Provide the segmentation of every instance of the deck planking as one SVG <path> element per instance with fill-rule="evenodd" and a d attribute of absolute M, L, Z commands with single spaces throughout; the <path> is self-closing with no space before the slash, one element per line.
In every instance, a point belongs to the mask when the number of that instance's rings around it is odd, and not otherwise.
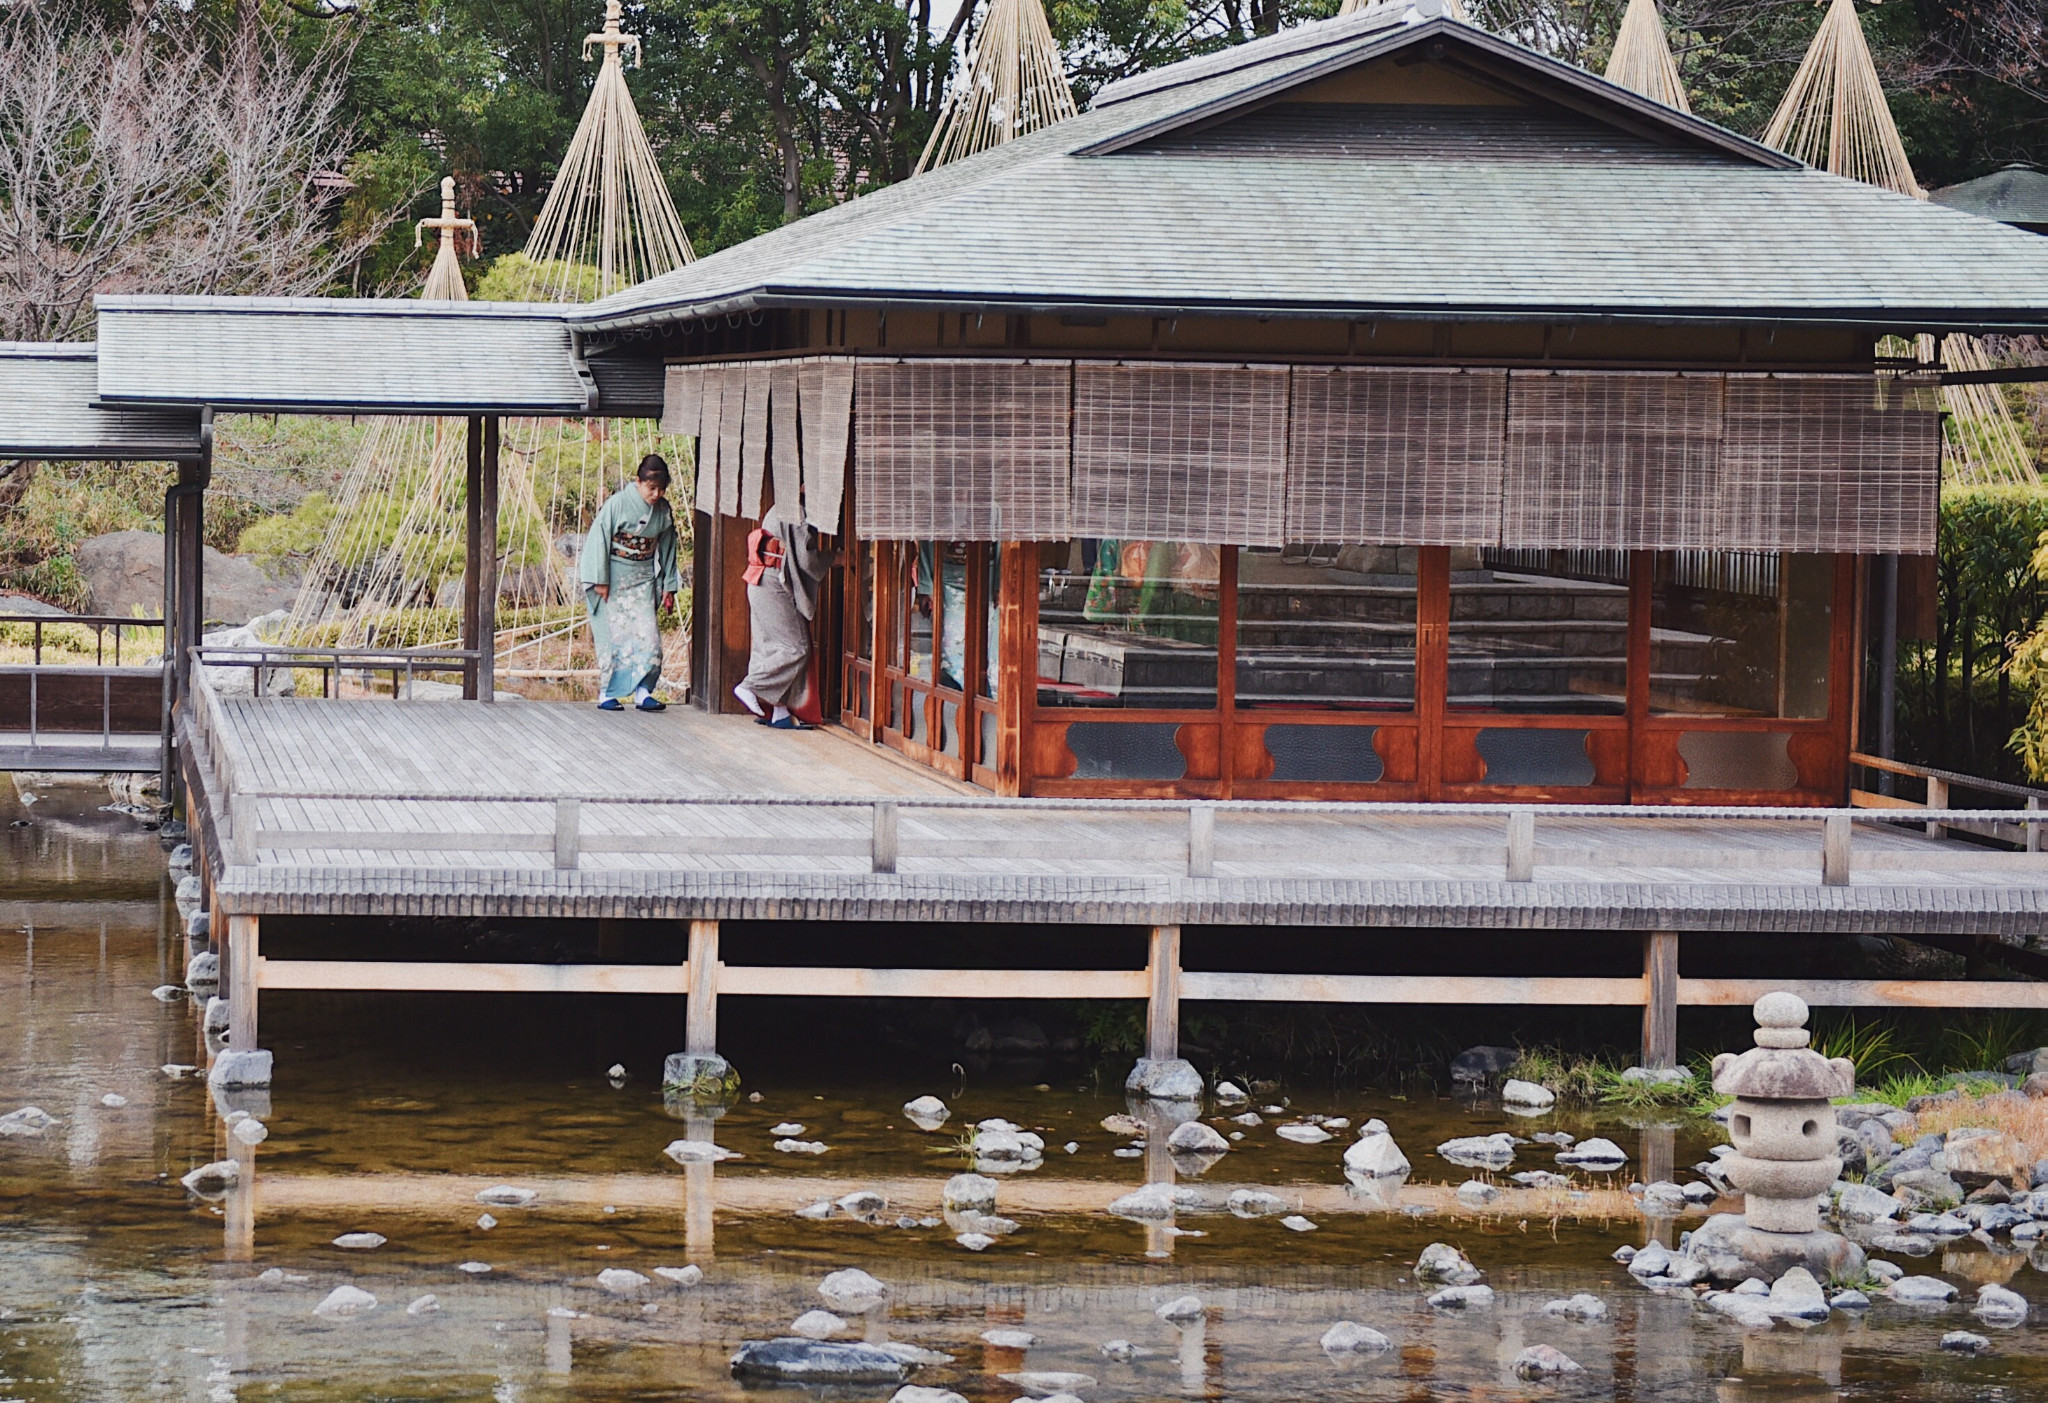
<path fill-rule="evenodd" d="M 1820 821 L 1692 818 L 1679 808 L 1627 820 L 1537 812 L 1534 880 L 1506 882 L 1504 820 L 1493 814 L 1219 811 L 1213 877 L 1189 878 L 1185 812 L 1078 809 L 1050 801 L 1021 808 L 921 808 L 914 802 L 977 793 L 840 732 L 792 734 L 690 710 L 611 714 L 572 704 L 219 698 L 217 717 L 255 859 L 216 874 L 228 909 L 262 913 L 640 915 L 677 919 L 845 919 L 1751 930 L 1871 933 L 1979 933 L 2031 939 L 2048 931 L 2048 854 L 2006 854 L 1905 828 L 1857 824 L 1850 884 L 1823 885 Z M 578 865 L 556 868 L 554 799 L 562 794 L 662 800 L 719 797 L 901 799 L 897 872 L 870 871 L 871 807 L 795 803 L 772 806 L 580 803 Z M 196 802 L 222 805 L 217 783 L 196 764 Z"/>

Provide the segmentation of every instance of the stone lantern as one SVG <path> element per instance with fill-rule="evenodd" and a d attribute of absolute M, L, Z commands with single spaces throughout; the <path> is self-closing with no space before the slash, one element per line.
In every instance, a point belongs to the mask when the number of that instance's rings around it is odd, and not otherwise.
<path fill-rule="evenodd" d="M 1725 1174 L 1745 1195 L 1745 1220 L 1751 1229 L 1788 1234 L 1816 1232 L 1820 1226 L 1818 1196 L 1826 1192 L 1841 1174 L 1832 1099 L 1853 1092 L 1855 1067 L 1848 1059 L 1826 1059 L 1808 1047 L 1807 1004 L 1788 992 L 1773 992 L 1755 1003 L 1756 1046 L 1747 1052 L 1718 1054 L 1712 1065 L 1714 1091 L 1735 1097 L 1728 1126 L 1737 1153 L 1722 1160 Z"/>
<path fill-rule="evenodd" d="M 1712 1089 L 1735 1098 L 1728 1121 L 1735 1152 L 1720 1162 L 1727 1179 L 1746 1196 L 1743 1215 L 1716 1215 L 1694 1235 L 1687 1254 L 1704 1262 L 1715 1280 L 1739 1281 L 1749 1274 L 1774 1279 L 1792 1266 L 1804 1266 L 1820 1279 L 1850 1279 L 1862 1269 L 1863 1252 L 1839 1234 L 1821 1229 L 1819 1200 L 1841 1175 L 1832 1099 L 1853 1092 L 1855 1067 L 1846 1059 L 1826 1059 L 1808 1047 L 1807 1004 L 1789 992 L 1772 992 L 1755 1003 L 1756 1046 L 1746 1052 L 1719 1054 L 1712 1063 Z"/>

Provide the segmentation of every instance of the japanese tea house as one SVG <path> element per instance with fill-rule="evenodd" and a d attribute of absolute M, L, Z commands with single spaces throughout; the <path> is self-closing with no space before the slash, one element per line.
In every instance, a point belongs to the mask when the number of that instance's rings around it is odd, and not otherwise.
<path fill-rule="evenodd" d="M 1942 427 L 1923 367 L 1879 353 L 1884 336 L 2038 327 L 2048 306 L 2048 253 L 2020 232 L 1814 171 L 1776 151 L 1458 23 L 1411 7 L 1316 24 L 1109 86 L 1082 116 L 729 249 L 573 315 L 597 379 L 665 368 L 664 424 L 699 441 L 696 697 L 726 711 L 747 656 L 742 541 L 767 502 L 794 500 L 842 552 L 819 628 L 825 713 L 924 764 L 1003 794 L 1840 804 L 1848 782 L 1871 557 L 1933 550 Z"/>

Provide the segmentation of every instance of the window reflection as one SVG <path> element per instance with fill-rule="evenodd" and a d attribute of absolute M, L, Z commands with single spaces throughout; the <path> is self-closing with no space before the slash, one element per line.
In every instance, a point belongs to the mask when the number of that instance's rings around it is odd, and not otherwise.
<path fill-rule="evenodd" d="M 1213 709 L 1216 704 L 1222 554 L 1218 546 L 1184 542 L 1081 539 L 1041 546 L 1038 695 L 1040 705 L 1115 708 Z"/>
<path fill-rule="evenodd" d="M 1621 715 L 1626 709 L 1630 556 L 1621 550 L 1454 550 L 1451 555 L 1447 696 L 1450 707 L 1536 714 Z"/>
<path fill-rule="evenodd" d="M 1407 709 L 1414 701 L 1418 548 L 1304 543 L 1277 549 L 1242 548 L 1238 555 L 1236 701 L 1240 709 L 1275 707 L 1351 710 Z"/>
<path fill-rule="evenodd" d="M 1652 610 L 1650 706 L 1652 714 L 1813 719 L 1827 716 L 1835 566 L 1831 555 L 1690 551 L 1661 553 L 1655 560 Z"/>

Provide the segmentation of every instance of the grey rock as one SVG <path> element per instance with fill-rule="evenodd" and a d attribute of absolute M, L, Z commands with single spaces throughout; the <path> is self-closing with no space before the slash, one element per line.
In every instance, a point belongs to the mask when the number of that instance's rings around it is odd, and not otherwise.
<path fill-rule="evenodd" d="M 1550 1301 L 1541 1308 L 1544 1315 L 1587 1323 L 1596 1322 L 1605 1319 L 1608 1313 L 1606 1306 L 1599 1298 L 1587 1293 L 1578 1293 L 1569 1298 Z"/>
<path fill-rule="evenodd" d="M 1502 1198 L 1502 1190 L 1491 1184 L 1475 1179 L 1461 1184 L 1456 1191 L 1456 1198 L 1467 1207 L 1478 1208 L 1486 1207 Z"/>
<path fill-rule="evenodd" d="M 1863 1249 L 1840 1234 L 1826 1231 L 1798 1234 L 1766 1232 L 1750 1228 L 1742 1214 L 1712 1214 L 1687 1240 L 1684 1257 L 1700 1266 L 1706 1279 L 1729 1286 L 1756 1275 L 1773 1281 L 1795 1267 L 1803 1267 L 1818 1280 L 1852 1280 L 1861 1276 L 1866 1258 Z"/>
<path fill-rule="evenodd" d="M 889 1403 L 969 1403 L 962 1395 L 947 1389 L 917 1385 L 905 1385 L 891 1395 Z"/>
<path fill-rule="evenodd" d="M 1555 1160 L 1561 1164 L 1595 1170 L 1608 1170 L 1617 1169 L 1627 1162 L 1629 1157 L 1619 1146 L 1604 1138 L 1593 1138 L 1578 1143 L 1558 1153 Z"/>
<path fill-rule="evenodd" d="M 906 1116 L 920 1129 L 928 1132 L 937 1130 L 945 1124 L 951 1113 L 945 1103 L 935 1096 L 925 1095 L 904 1104 L 902 1108 Z"/>
<path fill-rule="evenodd" d="M 1554 1106 L 1557 1098 L 1554 1091 L 1542 1085 L 1518 1079 L 1509 1078 L 1504 1084 L 1501 1093 L 1504 1105 L 1534 1109 L 1546 1109 Z"/>
<path fill-rule="evenodd" d="M 1154 1099 L 1199 1101 L 1206 1090 L 1206 1082 L 1192 1065 L 1184 1059 L 1158 1059 L 1142 1058 L 1137 1060 L 1125 1083 L 1125 1093 Z"/>
<path fill-rule="evenodd" d="M 388 1239 L 383 1235 L 369 1230 L 342 1234 L 332 1241 L 333 1246 L 347 1250 L 374 1250 L 386 1244 Z"/>
<path fill-rule="evenodd" d="M 1494 1301 L 1494 1293 L 1490 1287 L 1483 1285 L 1459 1285 L 1446 1287 L 1429 1296 L 1426 1303 L 1433 1308 L 1443 1310 L 1475 1309 L 1490 1307 Z"/>
<path fill-rule="evenodd" d="M 1183 1186 L 1161 1183 L 1147 1183 L 1117 1198 L 1108 1205 L 1107 1211 L 1114 1216 L 1142 1220 L 1164 1219 L 1173 1216 L 1176 1211 L 1197 1206 L 1199 1199 L 1195 1192 Z"/>
<path fill-rule="evenodd" d="M 1177 1326 L 1189 1324 L 1205 1316 L 1205 1307 L 1199 1298 L 1190 1294 L 1175 1298 L 1156 1308 L 1155 1315 L 1162 1320 Z"/>
<path fill-rule="evenodd" d="M 1347 1174 L 1368 1178 L 1405 1178 L 1411 1171 L 1411 1165 L 1390 1134 L 1382 1133 L 1361 1137 L 1345 1149 L 1343 1159 Z"/>
<path fill-rule="evenodd" d="M 828 1339 L 846 1329 L 845 1319 L 825 1311 L 814 1309 L 797 1316 L 790 1327 L 797 1335 L 814 1340 Z"/>
<path fill-rule="evenodd" d="M 794 1336 L 745 1343 L 729 1362 L 734 1377 L 825 1384 L 903 1383 L 914 1367 L 889 1350 L 864 1342 L 817 1340 Z"/>
<path fill-rule="evenodd" d="M 1503 1169 L 1513 1162 L 1516 1148 L 1515 1138 L 1503 1132 L 1485 1136 L 1458 1137 L 1436 1146 L 1437 1155 L 1451 1164 L 1469 1168 Z"/>
<path fill-rule="evenodd" d="M 1071 1395 L 1094 1388 L 1097 1381 L 1093 1376 L 1074 1372 L 1041 1370 L 998 1374 L 998 1378 L 1017 1387 L 1034 1398 L 1048 1400 L 1061 1395 Z"/>
<path fill-rule="evenodd" d="M 1460 1250 L 1446 1243 L 1438 1242 L 1429 1245 L 1422 1251 L 1413 1270 L 1418 1281 L 1444 1283 L 1450 1285 L 1465 1285 L 1482 1281 L 1483 1275 Z"/>
<path fill-rule="evenodd" d="M 827 1275 L 819 1285 L 819 1295 L 833 1309 L 863 1314 L 885 1303 L 889 1296 L 889 1287 L 864 1271 L 850 1268 L 835 1271 Z"/>
<path fill-rule="evenodd" d="M 186 987 L 195 993 L 203 992 L 217 987 L 220 979 L 220 964 L 217 952 L 203 951 L 192 956 L 188 963 L 185 979 Z"/>
<path fill-rule="evenodd" d="M 1924 1213 L 1915 1215 L 1906 1222 L 1907 1231 L 1917 1234 L 1937 1237 L 1967 1235 L 1972 1229 L 1971 1223 L 1956 1213 L 1929 1214 Z"/>
<path fill-rule="evenodd" d="M 36 1106 L 28 1105 L 0 1116 L 0 1138 L 29 1138 L 40 1137 L 51 1127 L 58 1124 L 58 1119 Z"/>
<path fill-rule="evenodd" d="M 1768 1307 L 1773 1315 L 1781 1318 L 1814 1321 L 1824 1321 L 1831 1311 L 1825 1295 L 1817 1279 L 1803 1267 L 1794 1267 L 1783 1275 L 1771 1286 L 1768 1296 Z"/>
<path fill-rule="evenodd" d="M 1970 1354 L 1977 1354 L 1987 1352 L 1991 1349 L 1991 1341 L 1984 1336 L 1964 1331 L 1954 1331 L 1943 1334 L 1940 1341 L 1940 1348 L 1945 1351 Z"/>
<path fill-rule="evenodd" d="M 1229 1142 L 1212 1127 L 1199 1121 L 1188 1121 L 1175 1128 L 1168 1139 L 1169 1149 L 1176 1152 L 1203 1155 L 1217 1155 L 1229 1151 Z"/>
<path fill-rule="evenodd" d="M 1691 1084 L 1695 1078 L 1689 1069 L 1681 1067 L 1669 1067 L 1655 1068 L 1634 1066 L 1624 1070 L 1620 1075 L 1621 1081 L 1649 1086 L 1683 1086 Z"/>
<path fill-rule="evenodd" d="M 208 1076 L 209 1085 L 217 1089 L 267 1088 L 272 1084 L 273 1060 L 270 1050 L 257 1049 L 245 1050 L 236 1049 L 221 1053 L 215 1060 Z"/>
<path fill-rule="evenodd" d="M 949 1178 L 942 1191 L 942 1207 L 948 1211 L 992 1212 L 996 1206 L 999 1185 L 996 1180 L 979 1174 L 963 1173 Z"/>
<path fill-rule="evenodd" d="M 1252 1218 L 1285 1214 L 1290 1211 L 1291 1205 L 1281 1197 L 1261 1191 L 1249 1189 L 1238 1189 L 1230 1192 L 1225 1205 L 1232 1214 L 1241 1218 Z"/>
<path fill-rule="evenodd" d="M 1453 1083 L 1484 1084 L 1504 1073 L 1520 1059 L 1520 1049 L 1511 1047 L 1480 1045 L 1468 1049 L 1456 1055 L 1448 1065 Z"/>
<path fill-rule="evenodd" d="M 125 531 L 96 536 L 77 547 L 71 554 L 87 590 L 91 613 L 129 617 L 138 610 L 154 618 L 163 608 L 163 537 L 155 532 Z M 289 609 L 295 601 L 299 582 L 288 575 L 270 573 L 253 560 L 223 554 L 206 546 L 202 566 L 207 617 L 241 624 L 278 609 Z"/>
<path fill-rule="evenodd" d="M 1940 1169 L 1931 1167 L 1890 1175 L 1888 1188 L 1911 1207 L 1944 1208 L 1960 1203 L 1964 1195 L 1962 1186 Z"/>
<path fill-rule="evenodd" d="M 1976 1304 L 1972 1309 L 1973 1314 L 1990 1325 L 2007 1328 L 2024 1323 L 2029 1311 L 2029 1304 L 2023 1296 L 2001 1285 L 1986 1284 L 1979 1287 Z"/>
<path fill-rule="evenodd" d="M 1937 1277 L 1923 1275 L 1901 1277 L 1886 1289 L 1885 1294 L 1896 1303 L 1920 1306 L 1941 1306 L 1954 1301 L 1958 1296 L 1957 1287 Z"/>
<path fill-rule="evenodd" d="M 1841 1221 L 1850 1224 L 1866 1224 L 1895 1219 L 1904 1208 L 1898 1199 L 1866 1184 L 1851 1184 L 1842 1189 L 1835 1201 L 1835 1211 Z"/>
<path fill-rule="evenodd" d="M 1640 1278 L 1662 1276 L 1668 1273 L 1677 1256 L 1658 1242 L 1652 1242 L 1633 1253 L 1627 1264 L 1627 1269 L 1631 1275 Z"/>
<path fill-rule="evenodd" d="M 1321 1338 L 1320 1346 L 1328 1354 L 1363 1354 L 1375 1356 L 1389 1352 L 1393 1347 L 1390 1339 L 1380 1331 L 1349 1321 L 1340 1321 L 1328 1329 Z"/>
<path fill-rule="evenodd" d="M 725 1160 L 743 1158 L 741 1154 L 709 1141 L 686 1139 L 678 1139 L 665 1147 L 663 1153 L 678 1164 L 707 1163 L 717 1163 Z"/>
<path fill-rule="evenodd" d="M 1870 1240 L 1870 1245 L 1873 1250 L 1891 1252 L 1916 1258 L 1930 1255 L 1936 1248 L 1934 1239 L 1917 1234 L 1894 1232 L 1875 1235 Z"/>
<path fill-rule="evenodd" d="M 1838 1311 L 1853 1312 L 1866 1310 L 1870 1308 L 1871 1303 L 1867 1295 L 1858 1290 L 1842 1290 L 1829 1297 L 1829 1304 L 1831 1308 Z"/>
<path fill-rule="evenodd" d="M 345 1284 L 336 1287 L 313 1311 L 316 1316 L 326 1319 L 345 1319 L 368 1313 L 377 1307 L 378 1301 L 374 1295 L 357 1287 Z"/>
<path fill-rule="evenodd" d="M 1904 1276 L 1904 1270 L 1895 1263 L 1880 1258 L 1868 1262 L 1866 1270 L 1870 1278 L 1885 1284 L 1895 1282 Z"/>
<path fill-rule="evenodd" d="M 1529 1381 L 1569 1374 L 1584 1372 L 1582 1366 L 1551 1345 L 1540 1344 L 1523 1349 L 1513 1362 L 1512 1370 L 1518 1378 Z"/>
<path fill-rule="evenodd" d="M 225 1160 L 200 1165 L 181 1178 L 180 1182 L 189 1191 L 202 1197 L 218 1197 L 234 1187 L 239 1178 L 239 1168 L 235 1161 Z"/>
<path fill-rule="evenodd" d="M 709 1103 L 724 1103 L 736 1096 L 741 1083 L 740 1075 L 725 1058 L 714 1053 L 698 1053 L 678 1052 L 665 1056 L 662 1081 L 664 1090 L 692 1100 Z"/>

